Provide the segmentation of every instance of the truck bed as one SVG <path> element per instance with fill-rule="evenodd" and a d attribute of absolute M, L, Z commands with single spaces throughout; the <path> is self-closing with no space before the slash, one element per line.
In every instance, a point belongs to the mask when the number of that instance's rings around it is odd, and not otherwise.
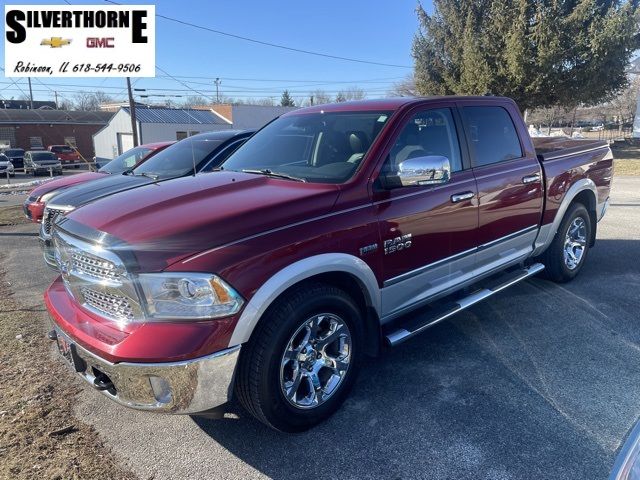
<path fill-rule="evenodd" d="M 544 162 L 590 150 L 607 147 L 608 143 L 606 141 L 591 139 L 576 139 L 564 137 L 535 137 L 531 139 L 540 160 Z"/>

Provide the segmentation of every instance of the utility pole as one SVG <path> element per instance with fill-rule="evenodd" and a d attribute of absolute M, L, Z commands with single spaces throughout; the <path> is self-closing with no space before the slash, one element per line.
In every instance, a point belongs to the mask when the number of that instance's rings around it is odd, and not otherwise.
<path fill-rule="evenodd" d="M 134 148 L 138 146 L 138 133 L 136 117 L 135 104 L 131 87 L 130 77 L 126 77 L 128 93 L 130 112 L 131 121 L 132 125 L 133 139 Z"/>
<path fill-rule="evenodd" d="M 214 83 L 216 87 L 216 103 L 220 103 L 219 94 L 219 86 L 221 83 L 221 81 L 219 77 L 216 77 Z"/>
<path fill-rule="evenodd" d="M 33 110 L 33 95 L 32 90 L 31 79 L 32 78 L 28 77 L 28 81 L 30 98 L 30 109 Z"/>

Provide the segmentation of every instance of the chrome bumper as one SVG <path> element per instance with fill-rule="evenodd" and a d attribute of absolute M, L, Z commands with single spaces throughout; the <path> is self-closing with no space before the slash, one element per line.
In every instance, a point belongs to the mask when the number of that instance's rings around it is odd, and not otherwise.
<path fill-rule="evenodd" d="M 76 344 L 56 326 L 53 330 L 74 348 L 76 359 L 71 367 L 92 386 L 113 400 L 125 406 L 135 409 L 176 414 L 196 414 L 219 407 L 231 399 L 234 375 L 240 349 L 239 345 L 207 356 L 181 362 L 167 363 L 111 363 L 99 357 Z M 114 388 L 101 390 L 100 386 L 101 382 L 96 382 L 96 377 L 104 383 L 105 374 L 112 384 Z"/>

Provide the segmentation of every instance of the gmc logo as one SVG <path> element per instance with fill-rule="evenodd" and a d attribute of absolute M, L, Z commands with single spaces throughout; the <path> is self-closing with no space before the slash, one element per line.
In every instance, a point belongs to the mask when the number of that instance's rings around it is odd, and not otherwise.
<path fill-rule="evenodd" d="M 88 37 L 86 40 L 86 44 L 87 48 L 114 48 L 113 42 L 115 37 L 107 37 L 103 38 L 93 37 Z"/>

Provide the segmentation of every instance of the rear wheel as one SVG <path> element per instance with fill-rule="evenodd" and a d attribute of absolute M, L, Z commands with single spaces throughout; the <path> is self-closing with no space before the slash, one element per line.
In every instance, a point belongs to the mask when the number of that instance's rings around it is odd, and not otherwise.
<path fill-rule="evenodd" d="M 546 276 L 551 280 L 562 283 L 567 282 L 576 277 L 584 264 L 588 252 L 592 226 L 590 216 L 586 208 L 581 203 L 575 203 L 570 206 L 563 219 L 551 245 L 543 255 L 542 260 L 545 265 Z"/>
<path fill-rule="evenodd" d="M 243 347 L 236 383 L 236 394 L 241 404 L 255 417 L 272 428 L 287 432 L 298 432 L 306 430 L 326 419 L 336 411 L 345 399 L 354 382 L 360 359 L 362 333 L 361 314 L 355 302 L 341 289 L 328 285 L 318 283 L 305 285 L 289 293 L 268 310 L 248 343 Z"/>

